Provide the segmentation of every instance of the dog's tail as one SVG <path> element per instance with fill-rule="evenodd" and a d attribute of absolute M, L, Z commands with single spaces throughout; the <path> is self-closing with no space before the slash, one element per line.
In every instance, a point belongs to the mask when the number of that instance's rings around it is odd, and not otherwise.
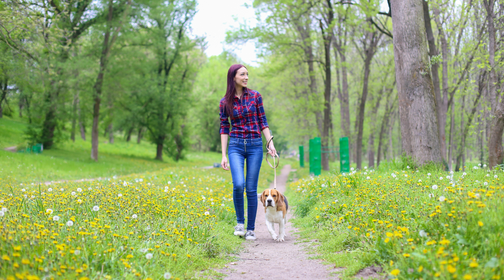
<path fill-rule="evenodd" d="M 284 196 L 284 200 L 286 211 L 287 212 L 289 207 L 288 206 L 288 201 L 286 196 Z M 287 224 L 287 215 L 285 215 L 284 219 L 284 223 Z"/>

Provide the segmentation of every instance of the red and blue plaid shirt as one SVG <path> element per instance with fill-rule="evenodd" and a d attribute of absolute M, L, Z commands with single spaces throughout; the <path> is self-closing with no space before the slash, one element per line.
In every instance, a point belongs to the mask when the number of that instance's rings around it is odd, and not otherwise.
<path fill-rule="evenodd" d="M 264 110 L 262 98 L 259 92 L 245 88 L 241 99 L 235 96 L 233 104 L 233 116 L 230 117 L 232 127 L 232 131 L 230 133 L 230 124 L 228 120 L 228 114 L 225 108 L 225 98 L 222 98 L 220 102 L 220 134 L 229 134 L 231 137 L 247 139 L 261 138 L 261 131 L 269 127 L 267 121 Z"/>

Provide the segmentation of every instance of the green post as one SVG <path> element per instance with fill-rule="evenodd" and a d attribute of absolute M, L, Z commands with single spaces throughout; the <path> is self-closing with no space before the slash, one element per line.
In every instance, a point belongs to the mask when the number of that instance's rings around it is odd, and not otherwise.
<path fill-rule="evenodd" d="M 299 153 L 300 167 L 304 167 L 304 146 L 299 146 Z"/>
<path fill-rule="evenodd" d="M 346 173 L 350 172 L 350 166 L 349 147 L 349 142 L 348 137 L 343 137 L 339 139 L 340 147 L 340 172 L 342 173 Z"/>
<path fill-rule="evenodd" d="M 321 174 L 321 141 L 320 137 L 317 137 L 313 139 L 310 139 L 309 149 L 310 165 L 310 174 L 317 176 Z"/>

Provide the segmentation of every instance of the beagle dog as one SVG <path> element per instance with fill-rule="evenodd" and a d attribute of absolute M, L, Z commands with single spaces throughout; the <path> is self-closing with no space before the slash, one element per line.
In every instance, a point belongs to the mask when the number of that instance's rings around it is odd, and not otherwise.
<path fill-rule="evenodd" d="M 268 230 L 275 241 L 283 242 L 285 239 L 285 225 L 287 221 L 287 217 L 288 203 L 287 198 L 283 195 L 276 189 L 266 189 L 261 195 L 260 199 L 263 204 L 265 208 L 266 218 L 266 223 Z M 279 223 L 279 235 L 275 234 L 274 223 Z"/>

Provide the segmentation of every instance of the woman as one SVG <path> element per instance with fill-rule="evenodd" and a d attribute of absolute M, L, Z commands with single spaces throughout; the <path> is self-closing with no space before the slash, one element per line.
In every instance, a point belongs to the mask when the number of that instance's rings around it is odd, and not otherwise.
<path fill-rule="evenodd" d="M 257 190 L 258 178 L 263 156 L 261 131 L 267 139 L 272 139 L 264 111 L 261 95 L 256 91 L 247 88 L 248 78 L 247 68 L 240 64 L 234 64 L 229 68 L 227 78 L 227 89 L 225 97 L 220 100 L 220 128 L 222 151 L 222 159 L 221 164 L 224 170 L 231 170 L 233 185 L 233 198 L 237 219 L 237 224 L 234 228 L 234 235 L 244 236 L 248 240 L 256 240 L 254 231 L 257 208 Z M 247 232 L 245 234 L 244 221 L 244 189 L 246 189 L 248 212 Z M 272 140 L 267 152 L 272 156 L 276 156 L 276 151 Z M 229 137 L 229 163 L 225 153 Z M 247 162 L 246 179 L 244 173 L 244 166 L 245 158 Z M 230 132 L 230 123 L 228 117 L 231 121 L 232 129 Z"/>

